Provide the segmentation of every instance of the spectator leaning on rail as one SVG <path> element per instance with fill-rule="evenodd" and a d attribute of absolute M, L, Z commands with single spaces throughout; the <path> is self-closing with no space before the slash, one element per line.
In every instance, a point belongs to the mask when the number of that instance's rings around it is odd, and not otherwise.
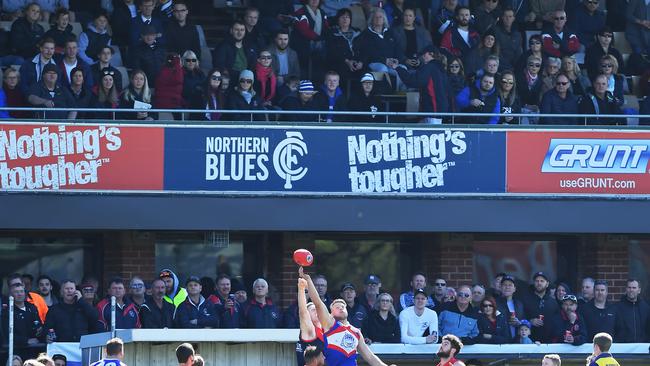
<path fill-rule="evenodd" d="M 456 97 L 456 104 L 461 111 L 465 113 L 488 113 L 494 115 L 485 117 L 467 117 L 467 123 L 497 124 L 499 120 L 498 115 L 501 109 L 499 95 L 496 90 L 495 85 L 495 75 L 486 73 L 476 80 L 475 85 L 471 85 L 463 89 Z"/>
<path fill-rule="evenodd" d="M 478 333 L 477 319 L 478 315 L 477 311 L 470 305 L 471 290 L 467 284 L 459 287 L 456 298 L 456 301 L 445 304 L 439 316 L 439 334 L 452 334 L 462 339 L 464 343 L 469 344 L 474 343 Z"/>
<path fill-rule="evenodd" d="M 247 328 L 263 329 L 264 328 L 280 328 L 282 319 L 280 311 L 273 303 L 271 299 L 267 297 L 269 290 L 268 282 L 262 278 L 257 278 L 253 284 L 253 298 L 248 301 L 244 310 L 244 322 Z"/>
<path fill-rule="evenodd" d="M 510 343 L 512 336 L 507 321 L 508 317 L 508 313 L 504 313 L 497 310 L 496 300 L 492 296 L 488 296 L 479 303 L 481 311 L 478 318 L 478 323 L 479 335 L 475 343 L 501 344 Z"/>
<path fill-rule="evenodd" d="M 516 289 L 517 291 L 514 277 L 508 275 L 504 275 L 501 282 L 501 295 L 496 299 L 497 309 L 506 317 L 509 327 L 510 338 L 515 338 L 520 321 L 519 319 L 524 319 L 524 306 L 521 300 L 515 297 Z"/>
<path fill-rule="evenodd" d="M 647 342 L 648 339 L 647 326 L 650 315 L 650 307 L 646 301 L 640 296 L 641 292 L 640 282 L 635 279 L 628 279 L 625 293 L 618 304 L 616 304 L 616 313 L 615 331 L 614 335 L 616 342 L 627 343 L 638 343 Z"/>
<path fill-rule="evenodd" d="M 37 307 L 26 301 L 26 293 L 24 285 L 20 282 L 15 285 L 10 287 L 9 295 L 14 297 L 14 311 L 13 315 L 14 327 L 14 344 L 16 348 L 16 353 L 25 359 L 33 357 L 38 353 L 38 349 L 29 349 L 28 346 L 35 346 L 42 341 L 44 334 L 43 327 L 39 317 Z M 2 313 L 2 321 L 3 333 L 8 334 L 9 312 L 7 308 Z"/>
<path fill-rule="evenodd" d="M 116 299 L 115 320 L 115 325 L 116 329 L 128 329 L 141 328 L 141 324 L 136 306 L 129 299 L 125 297 L 125 287 L 122 278 L 113 278 L 109 284 L 109 296 L 101 301 L 97 304 L 97 310 L 99 314 L 99 323 L 100 329 L 107 331 L 111 331 L 111 298 L 113 295 Z"/>
<path fill-rule="evenodd" d="M 82 293 L 76 289 L 75 281 L 70 280 L 63 280 L 61 287 L 62 301 L 50 307 L 45 322 L 45 329 L 53 329 L 56 335 L 56 342 L 79 342 L 81 336 L 93 333 L 96 327 L 98 319 L 98 314 L 96 309 L 82 299 Z M 52 339 L 47 339 L 48 343 L 55 341 Z"/>
<path fill-rule="evenodd" d="M 587 338 L 587 331 L 583 317 L 577 312 L 578 304 L 577 297 L 571 294 L 567 294 L 562 299 L 562 307 L 560 311 L 553 320 L 553 343 L 561 343 L 572 344 L 577 346 L 585 343 Z"/>
<path fill-rule="evenodd" d="M 75 108 L 76 104 L 75 100 L 67 89 L 62 87 L 58 83 L 58 73 L 57 66 L 53 64 L 48 64 L 43 67 L 41 81 L 31 86 L 27 94 L 29 103 L 33 106 L 47 109 L 52 108 Z M 58 111 L 54 112 L 45 111 L 37 113 L 43 118 L 52 119 L 76 119 L 77 111 Z"/>
<path fill-rule="evenodd" d="M 166 288 L 166 293 L 164 299 L 168 302 L 176 307 L 185 300 L 187 296 L 187 292 L 185 288 L 180 287 L 178 278 L 174 272 L 169 269 L 164 269 L 160 271 L 159 277 L 164 281 Z"/>
<path fill-rule="evenodd" d="M 399 315 L 401 338 L 401 343 L 412 344 L 425 344 L 438 342 L 438 317 L 436 312 L 426 307 L 427 301 L 429 298 L 423 289 L 416 289 L 414 297 L 414 305 L 406 308 L 401 311 Z"/>
<path fill-rule="evenodd" d="M 219 328 L 219 323 L 220 315 L 216 306 L 213 302 L 206 300 L 201 294 L 202 287 L 198 276 L 190 276 L 186 282 L 186 286 L 188 295 L 185 301 L 178 306 L 174 315 L 174 319 L 175 323 L 178 328 L 187 328 L 200 329 L 209 328 L 214 329 Z"/>

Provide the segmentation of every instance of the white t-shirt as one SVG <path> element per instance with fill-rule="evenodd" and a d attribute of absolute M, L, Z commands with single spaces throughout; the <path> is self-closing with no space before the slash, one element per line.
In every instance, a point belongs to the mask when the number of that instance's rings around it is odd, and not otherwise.
<path fill-rule="evenodd" d="M 469 30 L 465 30 L 458 28 L 458 31 L 461 36 L 465 42 L 465 43 L 469 45 Z"/>
<path fill-rule="evenodd" d="M 410 306 L 402 311 L 399 315 L 401 338 L 402 343 L 411 344 L 425 344 L 427 339 L 423 335 L 428 328 L 430 334 L 438 333 L 438 317 L 435 311 L 424 307 L 424 311 L 421 316 L 416 315 L 414 306 Z"/>

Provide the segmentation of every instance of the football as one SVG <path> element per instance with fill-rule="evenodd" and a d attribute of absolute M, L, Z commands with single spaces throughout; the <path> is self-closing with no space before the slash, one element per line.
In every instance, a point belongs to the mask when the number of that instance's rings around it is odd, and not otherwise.
<path fill-rule="evenodd" d="M 305 249 L 298 249 L 294 252 L 293 256 L 293 260 L 299 265 L 304 267 L 309 266 L 313 263 L 313 256 L 310 251 L 309 251 Z"/>

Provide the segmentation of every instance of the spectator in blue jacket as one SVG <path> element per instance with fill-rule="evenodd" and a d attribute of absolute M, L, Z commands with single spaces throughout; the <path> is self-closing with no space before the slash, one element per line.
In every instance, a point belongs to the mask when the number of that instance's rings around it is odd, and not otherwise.
<path fill-rule="evenodd" d="M 217 290 L 216 295 L 209 296 L 208 300 L 212 301 L 217 306 L 223 308 L 221 316 L 221 328 L 240 328 L 242 320 L 243 312 L 242 306 L 235 300 L 235 295 L 231 294 L 232 286 L 231 278 L 225 274 L 220 274 L 216 280 L 216 286 Z"/>
<path fill-rule="evenodd" d="M 268 288 L 268 282 L 262 278 L 257 278 L 253 284 L 253 297 L 246 305 L 244 312 L 244 321 L 247 328 L 264 329 L 281 327 L 281 312 L 273 303 L 271 299 L 267 297 L 269 291 Z"/>
<path fill-rule="evenodd" d="M 456 97 L 456 104 L 459 110 L 465 113 L 491 113 L 495 115 L 484 117 L 469 117 L 467 120 L 472 123 L 497 124 L 499 119 L 497 115 L 500 111 L 500 100 L 495 87 L 495 76 L 486 72 L 475 84 L 464 88 Z"/>
<path fill-rule="evenodd" d="M 578 7 L 572 17 L 569 18 L 569 24 L 571 29 L 575 31 L 581 44 L 585 48 L 593 44 L 596 40 L 596 36 L 601 29 L 605 27 L 606 19 L 604 12 L 598 9 L 598 1 L 588 0 L 583 0 L 583 4 Z"/>
<path fill-rule="evenodd" d="M 478 314 L 470 303 L 471 297 L 471 290 L 469 286 L 463 285 L 457 291 L 456 301 L 445 305 L 439 316 L 439 334 L 452 334 L 460 338 L 464 344 L 473 344 L 479 334 L 478 326 L 477 322 Z"/>
<path fill-rule="evenodd" d="M 201 294 L 202 287 L 198 276 L 190 276 L 186 282 L 187 298 L 176 309 L 174 316 L 175 323 L 178 328 L 190 328 L 194 329 L 213 328 L 219 328 L 219 320 L 220 316 L 214 303 L 205 299 Z"/>
<path fill-rule="evenodd" d="M 27 95 L 31 87 L 42 79 L 43 69 L 47 64 L 56 64 L 53 58 L 55 49 L 55 42 L 50 38 L 42 39 L 39 45 L 40 52 L 30 60 L 26 60 L 24 64 L 21 65 L 20 70 L 20 88 L 23 94 Z"/>
<path fill-rule="evenodd" d="M 578 98 L 573 95 L 570 90 L 570 82 L 568 77 L 564 74 L 559 74 L 556 79 L 556 83 L 555 88 L 546 92 L 542 98 L 540 109 L 542 114 L 578 114 Z M 540 119 L 540 124 L 555 125 L 574 125 L 579 123 L 578 119 L 570 117 L 549 117 Z"/>
<path fill-rule="evenodd" d="M 98 303 L 97 308 L 99 315 L 99 327 L 104 331 L 111 331 L 111 296 L 116 297 L 116 329 L 130 329 L 141 328 L 141 324 L 136 306 L 125 296 L 126 292 L 124 283 L 121 278 L 113 278 L 109 285 L 109 296 Z"/>

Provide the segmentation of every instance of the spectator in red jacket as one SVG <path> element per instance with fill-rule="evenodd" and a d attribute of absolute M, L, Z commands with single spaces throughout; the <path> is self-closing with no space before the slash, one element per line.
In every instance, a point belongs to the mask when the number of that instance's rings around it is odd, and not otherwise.
<path fill-rule="evenodd" d="M 324 54 L 324 40 L 329 28 L 328 19 L 326 15 L 320 8 L 321 0 L 307 0 L 304 5 L 293 14 L 295 22 L 294 25 L 294 31 L 291 37 L 291 48 L 295 50 L 298 54 L 301 69 L 304 75 L 309 68 L 310 58 L 313 63 L 317 64 L 322 57 L 313 57 Z M 313 65 L 313 70 L 318 70 L 318 65 Z M 313 75 L 318 75 L 316 71 Z"/>
<path fill-rule="evenodd" d="M 440 47 L 447 55 L 448 57 L 453 56 L 460 58 L 466 66 L 467 60 L 478 48 L 481 41 L 481 36 L 477 31 L 470 27 L 471 13 L 469 8 L 462 6 L 456 7 L 455 19 L 456 21 L 454 25 L 448 27 L 443 34 Z"/>
<path fill-rule="evenodd" d="M 165 63 L 155 80 L 154 108 L 169 109 L 181 108 L 183 104 L 182 96 L 184 81 L 184 73 L 181 66 L 180 57 L 177 53 L 168 55 Z"/>
<path fill-rule="evenodd" d="M 545 29 L 542 33 L 543 50 L 548 54 L 555 57 L 570 56 L 580 51 L 580 43 L 577 35 L 569 30 L 566 26 L 567 18 L 565 10 L 557 10 L 553 19 L 553 26 Z"/>

